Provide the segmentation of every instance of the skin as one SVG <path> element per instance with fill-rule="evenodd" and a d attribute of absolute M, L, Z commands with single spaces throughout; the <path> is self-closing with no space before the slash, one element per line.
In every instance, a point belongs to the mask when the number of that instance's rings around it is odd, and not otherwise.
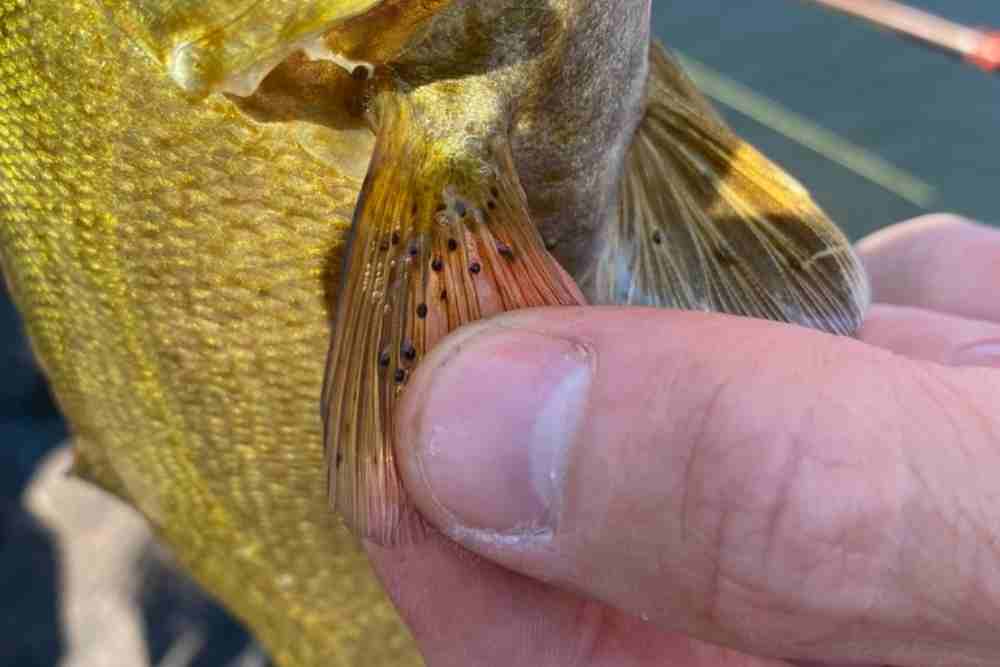
<path fill-rule="evenodd" d="M 698 313 L 608 308 L 538 310 L 507 315 L 453 333 L 422 365 L 404 396 L 399 422 L 404 480 L 422 512 L 443 534 L 401 551 L 367 546 L 375 566 L 430 665 L 691 665 L 695 667 L 864 664 L 968 666 L 998 664 L 1000 644 L 995 625 L 1000 601 L 1000 507 L 995 482 L 1000 463 L 1000 420 L 994 407 L 1000 391 L 1000 306 L 993 296 L 1000 281 L 1000 232 L 950 216 L 931 216 L 888 228 L 858 246 L 873 279 L 875 302 L 858 342 L 784 325 Z M 527 420 L 546 441 L 566 440 L 566 463 L 554 487 L 526 479 L 522 467 L 533 446 L 523 427 Z M 549 401 L 552 376 L 581 369 L 591 377 L 581 402 Z M 539 422 L 537 412 L 544 405 L 562 407 L 561 419 Z M 582 416 L 584 427 L 571 429 L 573 414 Z"/>
<path fill-rule="evenodd" d="M 618 189 L 626 151 L 641 119 L 647 74 L 651 0 L 553 0 L 542 3 L 521 0 L 455 2 L 437 16 L 428 34 L 407 47 L 392 64 L 397 76 L 415 89 L 409 99 L 427 114 L 428 122 L 444 151 L 454 146 L 463 156 L 471 153 L 464 128 L 470 124 L 478 134 L 508 134 L 518 177 L 525 190 L 532 219 L 564 269 L 576 276 L 592 261 L 594 236 L 616 214 Z"/>

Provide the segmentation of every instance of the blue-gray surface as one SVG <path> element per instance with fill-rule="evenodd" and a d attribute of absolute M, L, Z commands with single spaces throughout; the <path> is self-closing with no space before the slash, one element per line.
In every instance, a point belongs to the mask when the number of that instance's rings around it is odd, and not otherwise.
<path fill-rule="evenodd" d="M 1000 222 L 1000 73 L 990 75 L 940 53 L 803 1 L 772 0 L 738 3 L 727 0 L 654 1 L 655 33 L 668 44 L 906 170 L 935 187 L 940 194 L 930 208 L 951 211 L 988 222 Z M 825 209 L 855 238 L 887 224 L 926 212 L 730 109 L 719 107 L 737 131 L 802 180 Z M 909 3 L 971 25 L 1000 27 L 1000 2 L 977 0 L 920 0 Z"/>
<path fill-rule="evenodd" d="M 736 3 L 729 0 L 654 1 L 656 34 L 669 44 L 790 109 L 868 149 L 936 187 L 940 195 L 931 208 L 954 211 L 986 221 L 1000 221 L 997 191 L 1000 186 L 1000 76 L 989 76 L 941 54 L 804 3 L 782 0 Z M 0 582 L 17 614 L 7 614 L 0 635 L 0 665 L 52 665 L 61 643 L 56 610 L 57 561 L 45 534 L 20 510 L 17 497 L 41 455 L 64 438 L 65 431 L 34 369 L 11 307 L 0 292 L 0 464 Z M 737 130 L 802 180 L 837 221 L 856 237 L 889 223 L 922 213 L 917 207 L 730 109 L 722 109 Z M 1000 26 L 1000 2 L 976 0 L 925 0 L 914 4 L 971 24 Z M 218 640 L 227 646 L 243 642 L 224 621 L 231 630 Z M 211 664 L 210 652 L 199 656 Z"/>

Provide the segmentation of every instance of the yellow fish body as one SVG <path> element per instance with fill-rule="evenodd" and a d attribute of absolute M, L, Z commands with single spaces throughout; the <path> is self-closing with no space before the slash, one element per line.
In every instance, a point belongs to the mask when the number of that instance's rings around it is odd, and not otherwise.
<path fill-rule="evenodd" d="M 196 578 L 249 624 L 280 665 L 419 664 L 418 656 L 331 501 L 358 533 L 388 543 L 421 530 L 393 476 L 390 410 L 414 363 L 437 339 L 463 322 L 513 307 L 592 301 L 698 308 L 788 320 L 845 334 L 857 329 L 867 301 L 864 277 L 847 243 L 795 182 L 727 131 L 663 52 L 648 44 L 649 0 L 597 3 L 584 0 L 354 0 L 255 2 L 248 0 L 0 0 L 0 257 L 38 355 L 74 431 L 79 473 L 139 508 Z M 546 249 L 579 283 L 579 292 Z"/>

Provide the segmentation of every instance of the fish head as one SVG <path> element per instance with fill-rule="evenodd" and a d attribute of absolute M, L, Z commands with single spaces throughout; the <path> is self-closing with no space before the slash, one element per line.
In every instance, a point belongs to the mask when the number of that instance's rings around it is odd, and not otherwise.
<path fill-rule="evenodd" d="M 360 65 L 371 66 L 336 53 L 337 39 L 350 43 L 357 52 L 358 35 L 372 35 L 390 18 L 397 24 L 408 3 L 400 0 L 100 0 L 112 21 L 159 63 L 182 89 L 196 95 L 223 92 L 243 96 L 251 95 L 265 76 L 293 52 L 303 51 L 312 58 L 323 58 L 353 69 Z M 415 3 L 421 6 L 448 3 L 432 1 Z"/>

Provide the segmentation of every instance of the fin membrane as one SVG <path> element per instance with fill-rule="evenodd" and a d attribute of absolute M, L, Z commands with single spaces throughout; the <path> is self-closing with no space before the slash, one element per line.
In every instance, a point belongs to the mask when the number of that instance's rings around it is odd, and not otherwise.
<path fill-rule="evenodd" d="M 387 546 L 420 538 L 426 527 L 407 498 L 396 467 L 394 411 L 400 395 L 420 360 L 435 343 L 460 325 L 507 310 L 535 306 L 580 304 L 584 300 L 573 282 L 545 249 L 527 210 L 526 197 L 516 176 L 506 138 L 483 142 L 482 156 L 450 153 L 443 141 L 430 138 L 427 121 L 399 94 L 383 95 L 376 149 L 355 215 L 324 384 L 323 402 L 330 502 L 357 535 Z"/>
<path fill-rule="evenodd" d="M 796 181 L 728 129 L 661 45 L 653 44 L 650 55 L 651 67 L 646 112 L 626 159 L 619 224 L 610 226 L 588 280 L 596 302 L 646 305 L 721 312 L 800 324 L 836 334 L 853 335 L 859 329 L 870 299 L 865 273 L 849 242 Z"/>

